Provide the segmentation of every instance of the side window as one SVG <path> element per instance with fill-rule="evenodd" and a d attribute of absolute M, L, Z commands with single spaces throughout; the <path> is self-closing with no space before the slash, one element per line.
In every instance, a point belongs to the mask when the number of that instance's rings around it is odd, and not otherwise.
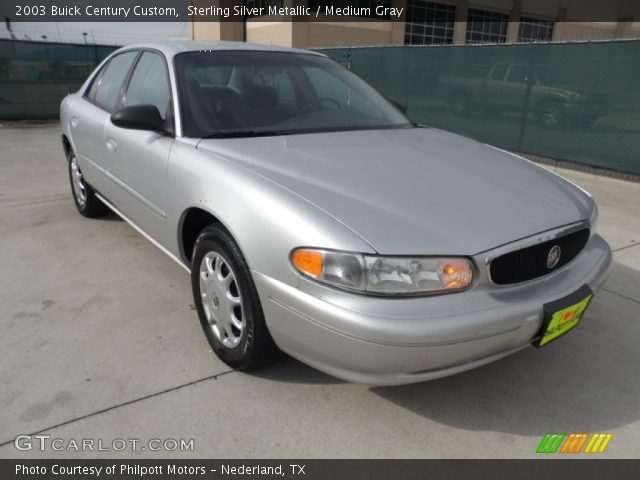
<path fill-rule="evenodd" d="M 496 64 L 493 69 L 491 73 L 491 78 L 494 80 L 504 80 L 505 74 L 506 74 L 507 66 L 506 64 Z"/>
<path fill-rule="evenodd" d="M 119 93 L 125 79 L 133 61 L 137 57 L 138 51 L 130 51 L 115 56 L 111 59 L 97 79 L 93 83 L 86 96 L 91 99 L 108 111 L 113 112 L 119 101 Z"/>
<path fill-rule="evenodd" d="M 508 76 L 508 81 L 515 83 L 527 83 L 528 79 L 528 75 L 529 67 L 527 66 L 515 66 L 515 65 L 511 67 Z"/>
<path fill-rule="evenodd" d="M 165 63 L 162 57 L 158 54 L 150 52 L 144 52 L 137 64 L 132 75 L 125 95 L 124 106 L 147 104 L 153 105 L 157 107 L 162 117 L 165 118 L 167 113 L 171 98 L 170 88 L 168 80 L 168 75 Z"/>

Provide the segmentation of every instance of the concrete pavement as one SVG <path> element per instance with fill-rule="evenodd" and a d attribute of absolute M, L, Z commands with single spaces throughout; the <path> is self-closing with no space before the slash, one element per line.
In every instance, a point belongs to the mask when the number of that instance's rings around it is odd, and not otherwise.
<path fill-rule="evenodd" d="M 531 349 L 482 368 L 437 381 L 401 387 L 375 388 L 341 382 L 288 358 L 266 370 L 250 375 L 232 371 L 210 352 L 193 309 L 188 274 L 116 215 L 97 220 L 87 220 L 74 211 L 57 127 L 21 129 L 0 128 L 0 332 L 0 458 L 216 457 L 221 458 L 265 457 L 480 458 L 535 457 L 536 447 L 546 432 L 611 432 L 615 435 L 603 457 L 640 457 L 640 184 L 570 171 L 559 172 L 590 191 L 600 204 L 599 229 L 615 248 L 613 272 L 575 332 L 541 350 Z M 116 439 L 193 439 L 193 451 L 52 452 L 18 451 L 13 442 L 16 435 L 42 432 L 63 440 L 100 439 L 108 446 Z"/>

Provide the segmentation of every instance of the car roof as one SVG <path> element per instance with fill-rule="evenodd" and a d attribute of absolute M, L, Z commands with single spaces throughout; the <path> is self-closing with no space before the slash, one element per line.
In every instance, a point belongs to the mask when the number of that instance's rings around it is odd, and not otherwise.
<path fill-rule="evenodd" d="M 203 41 L 181 40 L 173 41 L 149 42 L 132 44 L 121 48 L 121 50 L 136 48 L 152 48 L 160 51 L 170 58 L 180 53 L 186 52 L 197 51 L 233 50 L 282 52 L 310 54 L 320 56 L 324 56 L 322 54 L 308 50 L 291 48 L 272 45 L 230 41 Z"/>

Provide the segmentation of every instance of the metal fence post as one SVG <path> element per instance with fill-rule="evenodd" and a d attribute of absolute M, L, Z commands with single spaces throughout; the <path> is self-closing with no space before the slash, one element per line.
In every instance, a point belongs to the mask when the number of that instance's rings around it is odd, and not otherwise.
<path fill-rule="evenodd" d="M 527 77 L 527 86 L 524 99 L 522 113 L 518 142 L 517 143 L 517 148 L 520 153 L 523 153 L 523 148 L 526 125 L 529 108 L 530 97 L 531 91 L 533 84 L 533 80 L 535 69 L 535 51 L 533 51 L 531 60 L 529 64 L 529 69 Z M 531 45 L 528 47 L 532 48 Z"/>

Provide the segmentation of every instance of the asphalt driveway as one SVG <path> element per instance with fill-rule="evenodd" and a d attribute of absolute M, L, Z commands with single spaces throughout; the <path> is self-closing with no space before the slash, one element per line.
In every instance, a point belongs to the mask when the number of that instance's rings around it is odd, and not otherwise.
<path fill-rule="evenodd" d="M 595 195 L 600 207 L 599 230 L 615 248 L 615 264 L 609 280 L 596 296 L 580 326 L 563 339 L 540 350 L 530 349 L 487 366 L 446 379 L 411 386 L 378 388 L 340 382 L 288 358 L 265 371 L 249 375 L 231 370 L 211 353 L 195 314 L 186 272 L 115 215 L 93 221 L 80 216 L 73 205 L 57 127 L 0 129 L 0 458 L 55 457 L 215 457 L 220 458 L 267 457 L 484 458 L 531 457 L 546 432 L 613 432 L 613 437 L 603 457 L 640 457 L 640 184 L 569 171 L 560 172 Z M 114 439 L 193 439 L 193 451 L 61 451 L 17 450 L 13 444 L 17 435 L 41 432 L 64 440 L 101 439 L 109 446 Z"/>

